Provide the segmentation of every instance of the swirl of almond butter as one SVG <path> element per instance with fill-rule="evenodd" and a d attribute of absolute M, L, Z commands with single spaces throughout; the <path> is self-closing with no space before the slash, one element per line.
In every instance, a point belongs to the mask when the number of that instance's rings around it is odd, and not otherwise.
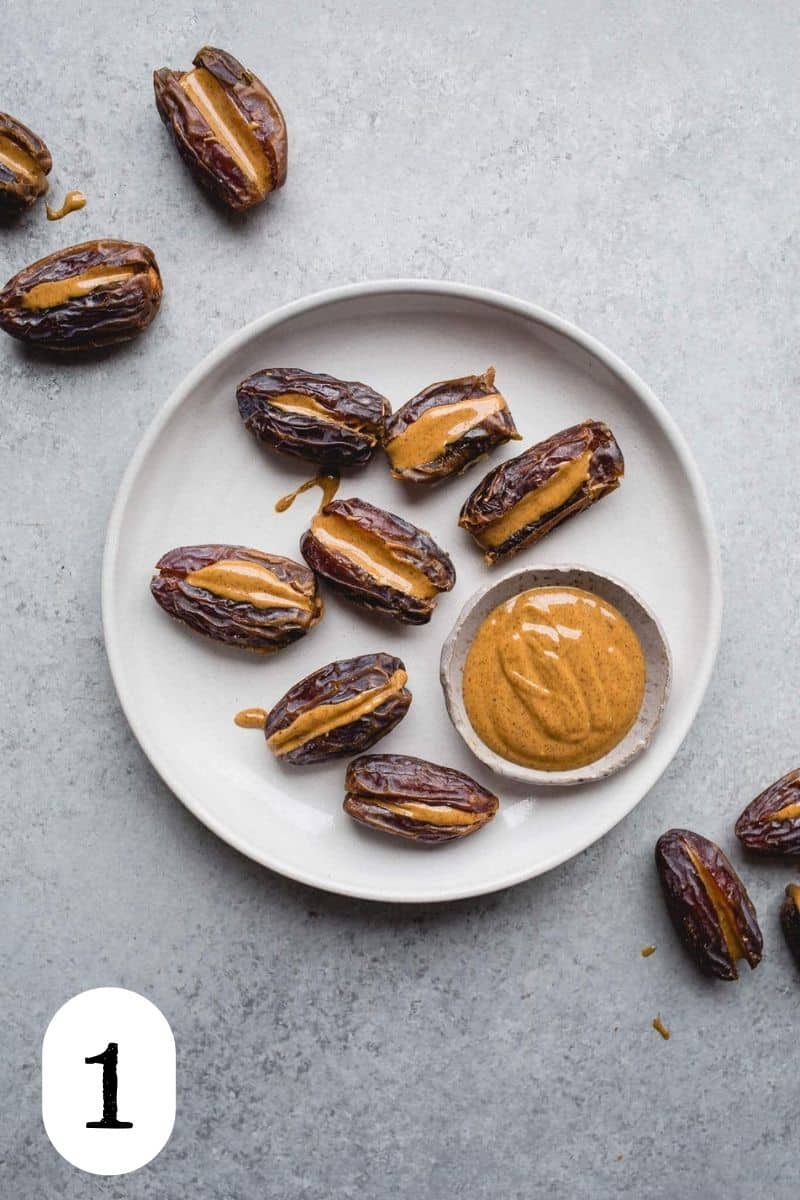
<path fill-rule="evenodd" d="M 635 632 L 617 609 L 596 595 L 577 588 L 547 587 L 530 589 L 499 605 L 484 619 L 469 650 L 464 668 L 463 693 L 468 718 L 485 744 L 506 760 L 544 771 L 570 770 L 598 760 L 622 740 L 637 718 L 644 694 L 646 672 L 644 655 Z"/>

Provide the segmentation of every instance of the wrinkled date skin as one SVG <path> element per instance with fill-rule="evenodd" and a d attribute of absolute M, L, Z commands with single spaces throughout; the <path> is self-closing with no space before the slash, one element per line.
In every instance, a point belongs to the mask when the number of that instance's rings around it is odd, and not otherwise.
<path fill-rule="evenodd" d="M 504 399 L 494 386 L 494 368 L 490 368 L 481 376 L 474 375 L 433 384 L 416 395 L 393 414 L 386 424 L 385 449 L 395 478 L 415 483 L 435 483 L 463 472 L 478 459 L 510 440 L 519 440 L 520 436 Z"/>
<path fill-rule="evenodd" d="M 328 375 L 311 373 L 297 368 L 262 369 L 241 382 L 236 390 L 240 415 L 247 429 L 258 439 L 277 451 L 307 460 L 328 469 L 362 465 L 368 462 L 383 439 L 385 421 L 391 411 L 388 400 L 361 382 L 340 380 Z"/>
<path fill-rule="evenodd" d="M 172 136 L 180 154 L 201 184 L 231 209 L 239 211 L 248 209 L 264 200 L 268 194 L 284 185 L 287 171 L 287 128 L 280 106 L 265 85 L 230 54 L 218 48 L 203 47 L 193 59 L 194 70 L 185 72 L 162 68 L 154 72 L 155 99 L 159 114 Z"/>
<path fill-rule="evenodd" d="M 301 540 L 301 551 L 309 566 L 352 603 L 408 624 L 422 624 L 430 621 L 438 594 L 451 590 L 455 583 L 455 570 L 449 557 L 428 533 L 399 517 L 358 498 L 333 501 L 322 508 Z"/>
<path fill-rule="evenodd" d="M 265 734 L 269 748 L 284 762 L 301 765 L 323 761 L 332 757 L 361 752 L 375 744 L 401 721 L 411 704 L 412 696 L 405 686 L 408 677 L 402 660 L 386 653 L 375 653 L 331 663 L 296 683 L 272 708 L 266 723 Z"/>
<path fill-rule="evenodd" d="M 40 137 L 11 115 L 0 111 L 0 220 L 13 219 L 30 208 L 49 190 L 47 177 L 52 167 L 52 158 L 46 145 Z"/>
<path fill-rule="evenodd" d="M 610 429 L 602 422 L 588 421 L 564 430 L 496 467 L 484 477 L 463 505 L 458 522 L 483 549 L 488 563 L 511 556 L 524 547 L 535 543 L 563 521 L 586 508 L 619 486 L 625 468 L 622 453 Z"/>
<path fill-rule="evenodd" d="M 197 632 L 223 643 L 264 654 L 280 649 L 306 634 L 321 618 L 323 610 L 313 573 L 304 566 L 289 559 L 245 547 L 228 545 L 199 545 L 175 548 L 158 561 L 150 586 L 153 597 L 165 611 Z"/>
<path fill-rule="evenodd" d="M 475 833 L 493 818 L 499 807 L 498 798 L 467 775 L 453 769 L 410 756 L 386 754 L 361 756 L 350 763 L 346 773 L 344 811 L 358 822 L 394 835 L 425 844 L 438 844 Z"/>
<path fill-rule="evenodd" d="M 735 831 L 738 838 L 750 852 L 767 855 L 800 856 L 800 770 L 793 770 L 772 784 L 755 798 L 745 809 L 736 822 Z"/>
<path fill-rule="evenodd" d="M 681 941 L 701 971 L 724 980 L 738 979 L 737 961 L 744 958 L 753 970 L 761 960 L 763 942 L 755 909 L 742 882 L 727 857 L 716 844 L 696 833 L 682 829 L 672 829 L 661 836 L 656 844 L 655 859 L 669 914 Z"/>
<path fill-rule="evenodd" d="M 153 252 L 146 246 L 125 241 L 108 239 L 87 242 L 57 251 L 23 269 L 8 282 L 0 293 L 0 328 L 19 340 L 46 350 L 74 352 L 97 349 L 129 340 L 148 327 L 158 312 L 162 295 L 162 281 Z"/>
<path fill-rule="evenodd" d="M 786 941 L 793 956 L 800 969 L 800 884 L 789 884 L 786 889 L 786 896 L 780 911 L 781 924 Z"/>

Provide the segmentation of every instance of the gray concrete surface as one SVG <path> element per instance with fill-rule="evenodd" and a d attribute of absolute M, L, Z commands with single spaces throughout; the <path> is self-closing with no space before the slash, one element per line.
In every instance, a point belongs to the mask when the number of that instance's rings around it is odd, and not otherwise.
<path fill-rule="evenodd" d="M 764 965 L 734 986 L 711 985 L 696 977 L 665 922 L 651 862 L 653 841 L 668 824 L 690 824 L 732 848 L 732 818 L 757 789 L 797 762 L 798 314 L 797 189 L 800 15 L 787 0 L 421 3 L 372 0 L 105 3 L 99 0 L 41 6 L 5 0 L 0 41 L 1 104 L 43 133 L 54 152 L 53 192 L 83 186 L 89 208 L 53 226 L 37 211 L 0 242 L 2 277 L 54 247 L 100 234 L 142 239 L 156 247 L 168 288 L 162 314 L 147 337 L 99 363 L 58 365 L 31 359 L 4 339 L 0 449 L 2 744 L 2 1194 L 14 1200 L 159 1197 L 441 1200 L 498 1197 L 771 1198 L 797 1191 L 798 978 L 779 935 L 776 911 L 789 868 L 744 865 L 767 937 Z M 688 436 L 709 486 L 724 551 L 727 603 L 721 652 L 711 688 L 693 730 L 665 777 L 632 815 L 600 844 L 547 877 L 490 898 L 421 911 L 350 902 L 295 886 L 247 862 L 201 827 L 155 778 L 119 712 L 103 655 L 98 581 L 105 525 L 120 476 L 147 422 L 185 372 L 222 337 L 265 309 L 331 283 L 393 275 L 459 278 L 515 292 L 574 319 L 620 353 L 656 388 Z M 179 1115 L 171 1143 L 137 1175 L 103 1180 L 76 1172 L 48 1144 L 39 1117 L 39 1044 L 50 1014 L 76 990 L 118 983 L 150 995 L 173 1023 L 179 1047 Z M 184 66 L 205 40 L 228 47 L 263 75 L 284 105 L 291 133 L 290 181 L 282 194 L 245 220 L 227 219 L 206 202 L 175 155 L 154 110 L 149 74 L 158 65 Z M 674 1033 L 667 1044 L 649 1026 L 658 1011 Z"/>

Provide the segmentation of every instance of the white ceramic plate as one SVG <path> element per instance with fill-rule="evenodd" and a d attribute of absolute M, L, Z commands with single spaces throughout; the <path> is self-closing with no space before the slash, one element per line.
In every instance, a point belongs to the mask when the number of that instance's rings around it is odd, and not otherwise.
<path fill-rule="evenodd" d="M 411 902 L 447 900 L 505 888 L 561 864 L 599 838 L 631 810 L 665 770 L 691 725 L 710 677 L 719 637 L 721 610 L 720 556 L 705 491 L 689 451 L 670 417 L 642 381 L 608 350 L 564 320 L 522 301 L 471 286 L 421 281 L 356 284 L 306 298 L 260 318 L 224 342 L 179 385 L 146 433 L 124 477 L 109 524 L 103 572 L 103 615 L 108 658 L 123 709 L 145 753 L 171 789 L 202 822 L 237 849 L 287 876 L 335 892 L 373 899 Z M 234 398 L 236 383 L 260 366 L 295 366 L 367 382 L 398 405 L 432 381 L 482 371 L 492 363 L 524 439 L 493 455 L 493 463 L 570 424 L 592 416 L 612 426 L 626 458 L 623 487 L 518 556 L 513 566 L 576 561 L 623 579 L 650 605 L 662 623 L 673 654 L 673 691 L 651 746 L 618 775 L 567 792 L 530 789 L 495 776 L 468 752 L 448 720 L 437 676 L 441 645 L 467 597 L 492 576 L 472 542 L 455 524 L 461 503 L 488 464 L 436 489 L 414 491 L 390 478 L 384 457 L 344 478 L 340 496 L 359 495 L 424 525 L 451 552 L 459 576 L 455 591 L 441 598 L 430 625 L 413 629 L 364 615 L 326 592 L 326 617 L 308 636 L 270 658 L 244 654 L 196 636 L 161 612 L 148 593 L 152 566 L 163 552 L 177 545 L 204 542 L 241 543 L 299 558 L 298 541 L 318 501 L 316 491 L 301 496 L 285 514 L 274 513 L 274 501 L 314 472 L 299 462 L 269 453 L 243 429 Z M 499 793 L 502 803 L 497 818 L 475 837 L 429 850 L 358 827 L 342 812 L 344 760 L 309 768 L 281 767 L 267 752 L 261 732 L 238 729 L 232 716 L 246 706 L 270 707 L 294 681 L 335 658 L 378 650 L 401 655 L 415 699 L 406 718 L 375 750 L 415 754 L 465 770 Z"/>

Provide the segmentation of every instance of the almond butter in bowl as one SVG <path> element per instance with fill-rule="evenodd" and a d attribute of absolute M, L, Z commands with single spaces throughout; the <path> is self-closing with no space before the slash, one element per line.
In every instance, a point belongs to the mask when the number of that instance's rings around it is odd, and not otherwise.
<path fill-rule="evenodd" d="M 524 782 L 557 785 L 581 783 L 613 773 L 639 753 L 650 741 L 666 702 L 670 678 L 670 659 L 666 641 L 653 615 L 631 591 L 617 581 L 580 567 L 541 567 L 518 571 L 477 593 L 466 606 L 442 651 L 441 680 L 451 721 L 474 754 L 499 773 Z"/>

